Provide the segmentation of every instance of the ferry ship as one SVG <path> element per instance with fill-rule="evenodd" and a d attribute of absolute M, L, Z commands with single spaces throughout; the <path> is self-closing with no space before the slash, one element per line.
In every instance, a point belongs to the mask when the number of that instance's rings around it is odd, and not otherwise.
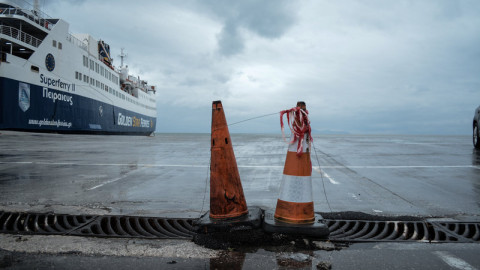
<path fill-rule="evenodd" d="M 130 75 L 127 66 L 123 66 L 123 49 L 121 56 L 122 62 L 119 68 L 114 68 L 109 46 L 104 40 L 97 40 L 88 34 L 69 34 L 69 24 L 64 20 L 51 18 L 39 10 L 37 2 L 32 6 L 25 2 L 18 1 L 0 1 L 0 129 L 36 132 L 103 134 L 149 135 L 155 131 L 157 114 L 156 101 L 156 88 L 138 77 Z"/>

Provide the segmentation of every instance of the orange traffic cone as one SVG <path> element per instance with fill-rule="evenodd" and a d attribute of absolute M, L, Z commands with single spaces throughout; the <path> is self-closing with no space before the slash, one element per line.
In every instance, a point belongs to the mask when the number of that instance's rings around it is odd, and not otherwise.
<path fill-rule="evenodd" d="M 311 180 L 312 167 L 310 157 L 310 145 L 312 141 L 310 123 L 308 117 L 308 113 L 304 102 L 298 102 L 296 107 L 289 110 L 282 111 L 280 116 L 282 129 L 283 134 L 283 115 L 287 114 L 288 124 L 292 132 L 292 139 L 288 150 L 284 168 L 280 194 L 277 203 L 275 213 L 271 210 L 266 210 L 263 217 L 263 229 L 268 232 L 272 233 L 293 234 L 305 236 L 312 236 L 318 238 L 327 238 L 330 232 L 321 215 L 314 213 L 314 209 L 312 191 L 312 178 Z"/>
<path fill-rule="evenodd" d="M 229 132 L 221 101 L 214 101 L 212 107 L 211 154 L 210 177 L 210 217 L 216 219 L 222 219 L 238 217 L 248 213 L 247 207 L 239 174 Z"/>
<path fill-rule="evenodd" d="M 278 199 L 274 216 L 276 220 L 288 223 L 313 223 L 315 219 L 312 189 L 312 179 L 311 181 L 312 166 L 310 156 L 311 132 L 305 102 L 298 102 L 297 107 L 287 111 L 283 111 L 281 117 L 283 117 L 283 113 L 289 113 L 288 117 L 289 125 L 292 131 L 292 139 L 287 154 L 284 168 L 280 194 Z"/>

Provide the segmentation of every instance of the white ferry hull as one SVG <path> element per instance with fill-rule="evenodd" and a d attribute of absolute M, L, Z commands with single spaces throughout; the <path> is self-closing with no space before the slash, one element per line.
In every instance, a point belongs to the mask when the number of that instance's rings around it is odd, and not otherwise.
<path fill-rule="evenodd" d="M 54 19 L 34 8 L 24 6 L 22 1 L 0 1 L 0 129 L 40 132 L 108 134 L 149 135 L 155 131 L 157 114 L 156 101 L 156 89 L 145 81 L 128 73 L 128 67 L 114 68 L 109 45 L 86 34 L 69 34 L 69 24 L 61 19 Z"/>

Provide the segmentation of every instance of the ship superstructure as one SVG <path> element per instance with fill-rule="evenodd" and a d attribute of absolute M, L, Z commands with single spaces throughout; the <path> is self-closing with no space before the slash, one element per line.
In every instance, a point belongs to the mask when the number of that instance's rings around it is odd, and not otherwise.
<path fill-rule="evenodd" d="M 104 40 L 98 40 L 87 34 L 69 34 L 69 23 L 61 19 L 54 19 L 39 11 L 37 7 L 26 7 L 24 2 L 16 1 L 0 1 L 0 129 L 5 129 L 48 132 L 71 133 L 126 134 L 150 134 L 155 131 L 157 114 L 156 103 L 156 88 L 138 77 L 130 75 L 127 67 L 114 68 L 109 46 Z"/>

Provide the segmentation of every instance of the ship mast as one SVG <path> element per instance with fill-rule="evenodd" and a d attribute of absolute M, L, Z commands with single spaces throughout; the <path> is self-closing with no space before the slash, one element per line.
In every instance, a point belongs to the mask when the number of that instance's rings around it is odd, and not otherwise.
<path fill-rule="evenodd" d="M 39 2 L 40 1 L 36 0 L 34 1 L 34 5 L 33 8 L 34 14 L 38 16 L 40 8 L 39 10 Z"/>
<path fill-rule="evenodd" d="M 124 67 L 123 66 L 123 61 L 125 57 L 127 57 L 126 53 L 125 55 L 124 52 L 124 48 L 121 48 L 121 54 L 119 55 L 121 59 L 121 64 L 120 68 Z"/>

